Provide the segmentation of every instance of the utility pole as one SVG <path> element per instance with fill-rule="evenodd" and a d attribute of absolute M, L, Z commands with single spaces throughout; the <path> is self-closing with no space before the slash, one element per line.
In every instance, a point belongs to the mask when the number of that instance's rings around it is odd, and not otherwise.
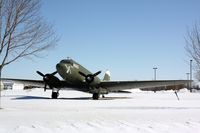
<path fill-rule="evenodd" d="M 154 70 L 154 80 L 156 80 L 156 75 L 157 77 L 156 73 L 156 70 L 159 68 L 155 67 L 153 68 Z"/>
<path fill-rule="evenodd" d="M 190 87 L 189 85 L 190 89 L 190 92 L 192 92 L 192 61 L 194 60 L 190 60 Z"/>
<path fill-rule="evenodd" d="M 189 79 L 190 73 L 186 73 L 187 77 L 187 81 L 189 81 Z M 191 83 L 187 82 L 187 88 L 189 91 L 189 88 L 190 90 L 189 85 Z"/>

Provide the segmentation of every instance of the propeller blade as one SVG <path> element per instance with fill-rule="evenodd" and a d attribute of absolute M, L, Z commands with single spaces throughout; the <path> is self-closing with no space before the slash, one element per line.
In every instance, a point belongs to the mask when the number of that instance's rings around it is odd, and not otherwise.
<path fill-rule="evenodd" d="M 39 71 L 35 71 L 41 76 L 44 77 L 45 75 Z"/>
<path fill-rule="evenodd" d="M 52 75 L 58 74 L 57 73 L 57 71 L 56 71 L 51 74 Z"/>
<path fill-rule="evenodd" d="M 99 75 L 101 72 L 102 71 L 99 71 L 93 74 L 94 75 L 90 74 L 87 75 L 80 71 L 79 70 L 79 74 L 84 77 L 85 77 L 85 81 L 89 84 L 92 82 L 93 82 L 95 76 Z"/>
<path fill-rule="evenodd" d="M 102 72 L 100 71 L 99 71 L 94 74 L 93 75 L 94 77 L 100 74 Z"/>
<path fill-rule="evenodd" d="M 83 73 L 83 72 L 79 71 L 79 74 L 84 77 L 88 76 Z"/>

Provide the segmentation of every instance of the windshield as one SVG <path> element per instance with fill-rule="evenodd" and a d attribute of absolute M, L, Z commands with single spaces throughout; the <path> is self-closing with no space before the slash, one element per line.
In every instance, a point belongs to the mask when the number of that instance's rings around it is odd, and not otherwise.
<path fill-rule="evenodd" d="M 63 60 L 59 63 L 65 63 L 73 65 L 73 61 L 70 59 L 66 59 L 64 60 Z"/>

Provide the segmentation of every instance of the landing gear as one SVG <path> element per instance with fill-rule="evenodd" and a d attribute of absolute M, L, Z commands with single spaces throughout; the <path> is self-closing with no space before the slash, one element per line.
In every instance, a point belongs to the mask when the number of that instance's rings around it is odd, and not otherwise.
<path fill-rule="evenodd" d="M 99 93 L 93 93 L 93 100 L 98 100 L 99 98 Z"/>
<path fill-rule="evenodd" d="M 51 94 L 52 99 L 57 99 L 59 94 L 58 92 L 52 92 L 52 96 Z"/>

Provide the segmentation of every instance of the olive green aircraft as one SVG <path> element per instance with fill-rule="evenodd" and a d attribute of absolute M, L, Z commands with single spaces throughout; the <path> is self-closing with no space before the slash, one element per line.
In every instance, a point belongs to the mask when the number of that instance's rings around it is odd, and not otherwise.
<path fill-rule="evenodd" d="M 91 97 L 95 100 L 99 99 L 99 98 L 101 94 L 104 98 L 104 95 L 109 93 L 112 92 L 126 92 L 123 90 L 138 88 L 145 88 L 160 87 L 173 86 L 177 86 L 184 85 L 190 81 L 186 80 L 163 80 L 141 81 L 110 81 L 110 75 L 109 71 L 106 72 L 102 81 L 98 77 L 98 75 L 102 72 L 100 71 L 93 73 L 91 72 L 81 65 L 75 61 L 71 59 L 67 59 L 61 60 L 56 66 L 56 71 L 52 73 L 48 74 L 43 74 L 42 72 L 38 71 L 37 72 L 39 75 L 43 77 L 43 80 L 38 80 L 16 79 L 2 79 L 5 80 L 11 80 L 15 81 L 24 82 L 30 85 L 31 84 L 36 84 L 33 86 L 37 87 L 38 84 L 43 84 L 44 86 L 44 91 L 46 91 L 46 89 L 51 89 L 52 93 L 51 98 L 53 99 L 57 99 L 59 95 L 59 92 L 61 89 L 66 90 L 70 88 L 71 89 L 84 92 L 90 93 L 94 96 Z M 54 76 L 58 73 L 63 79 L 64 80 L 60 80 L 58 77 Z"/>

